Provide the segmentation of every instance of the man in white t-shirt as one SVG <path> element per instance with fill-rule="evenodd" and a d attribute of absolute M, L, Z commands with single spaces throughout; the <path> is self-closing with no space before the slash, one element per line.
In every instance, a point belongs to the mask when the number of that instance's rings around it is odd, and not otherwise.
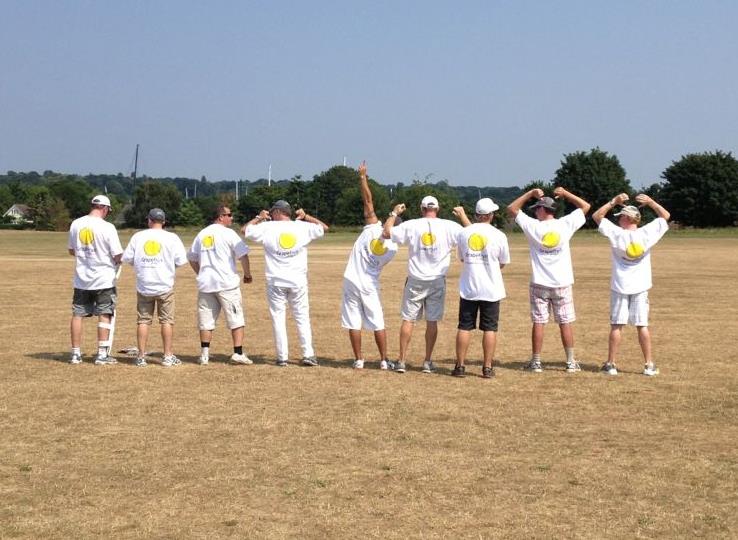
<path fill-rule="evenodd" d="M 343 277 L 343 297 L 341 315 L 342 327 L 348 330 L 350 341 L 355 359 L 352 367 L 359 369 L 364 368 L 364 358 L 362 354 L 361 337 L 362 326 L 373 331 L 380 357 L 380 369 L 387 370 L 389 363 L 387 357 L 386 334 L 380 294 L 379 276 L 384 266 L 393 259 L 397 251 L 397 244 L 382 236 L 382 224 L 378 219 L 374 210 L 372 194 L 369 188 L 365 161 L 359 166 L 360 184 L 365 222 L 362 232 L 354 244 Z"/>
<path fill-rule="evenodd" d="M 233 341 L 233 353 L 230 358 L 231 363 L 246 365 L 253 363 L 243 351 L 243 343 L 245 322 L 239 276 L 235 262 L 240 261 L 243 271 L 243 283 L 252 283 L 248 253 L 249 248 L 231 227 L 233 220 L 231 209 L 223 204 L 216 208 L 214 222 L 202 230 L 193 241 L 188 257 L 190 264 L 197 275 L 198 297 L 198 318 L 201 346 L 200 365 L 208 365 L 210 344 L 217 320 L 221 311 L 224 313 Z"/>
<path fill-rule="evenodd" d="M 574 279 L 569 242 L 574 233 L 584 225 L 590 204 L 562 187 L 555 187 L 554 194 L 557 199 L 564 199 L 578 208 L 560 219 L 555 218 L 556 202 L 552 198 L 544 196 L 543 190 L 537 188 L 530 190 L 519 197 L 508 206 L 508 211 L 528 239 L 532 270 L 529 292 L 532 324 L 532 357 L 523 369 L 534 372 L 542 372 L 541 355 L 545 326 L 549 319 L 549 311 L 553 311 L 555 321 L 559 324 L 562 343 L 566 354 L 566 371 L 571 373 L 581 371 L 580 367 L 574 356 L 574 338 L 572 324 L 575 320 L 575 315 L 572 286 Z M 531 207 L 535 214 L 535 219 L 528 216 L 521 209 L 530 198 L 539 199 Z"/>
<path fill-rule="evenodd" d="M 445 301 L 446 283 L 445 277 L 449 268 L 451 252 L 456 245 L 457 234 L 462 230 L 461 225 L 449 220 L 438 218 L 439 206 L 438 200 L 432 196 L 425 196 L 421 202 L 421 218 L 408 220 L 394 228 L 395 218 L 405 210 L 405 204 L 396 205 L 385 222 L 382 235 L 398 244 L 408 245 L 408 276 L 404 289 L 401 312 L 400 347 L 398 360 L 393 367 L 395 372 L 404 373 L 406 369 L 406 358 L 415 323 L 424 316 L 426 320 L 425 345 L 425 355 L 422 371 L 427 374 L 436 370 L 432 360 L 432 354 L 438 334 L 438 321 L 443 318 Z"/>
<path fill-rule="evenodd" d="M 110 354 L 110 333 L 112 328 L 111 320 L 115 313 L 117 297 L 116 288 L 116 273 L 123 252 L 116 229 L 113 224 L 105 221 L 111 210 L 110 199 L 104 195 L 97 195 L 91 201 L 91 209 L 88 215 L 76 219 L 71 224 L 68 239 L 68 252 L 76 259 L 72 308 L 72 317 L 70 325 L 71 343 L 71 364 L 81 364 L 82 317 L 98 316 L 98 350 L 95 365 L 115 364 L 115 360 Z"/>
<path fill-rule="evenodd" d="M 156 310 L 160 326 L 163 348 L 162 366 L 168 367 L 181 364 L 172 351 L 173 330 L 175 311 L 174 283 L 176 267 L 184 265 L 188 262 L 185 248 L 179 236 L 163 229 L 166 219 L 165 212 L 159 208 L 152 208 L 147 215 L 148 229 L 135 233 L 131 238 L 123 254 L 122 261 L 133 266 L 136 273 L 137 303 L 137 337 L 138 355 L 135 365 L 141 367 L 147 366 L 145 355 L 149 330 Z"/>
<path fill-rule="evenodd" d="M 472 331 L 477 327 L 477 314 L 479 314 L 479 328 L 483 333 L 482 341 L 483 357 L 482 378 L 494 377 L 493 362 L 499 318 L 500 302 L 506 296 L 501 269 L 511 261 L 507 237 L 491 224 L 495 211 L 500 208 L 489 198 L 482 198 L 475 204 L 475 213 L 476 223 L 471 224 L 464 214 L 463 207 L 459 213 L 464 229 L 457 234 L 457 251 L 459 259 L 463 265 L 459 283 L 460 300 L 458 329 L 456 339 L 456 364 L 452 372 L 452 376 L 465 377 L 465 361 Z"/>
<path fill-rule="evenodd" d="M 312 241 L 323 236 L 328 227 L 320 220 L 305 213 L 304 209 L 298 209 L 295 213 L 296 221 L 291 220 L 292 208 L 287 201 L 279 200 L 274 203 L 269 211 L 263 210 L 242 228 L 245 238 L 263 244 L 266 264 L 265 273 L 267 284 L 266 292 L 272 323 L 277 356 L 276 366 L 287 367 L 289 355 L 286 322 L 286 309 L 289 304 L 292 310 L 303 352 L 302 364 L 306 366 L 317 366 L 318 362 L 313 349 L 309 307 L 307 271 L 307 245 Z"/>
<path fill-rule="evenodd" d="M 622 327 L 628 323 L 636 326 L 639 340 L 645 363 L 643 374 L 649 376 L 658 375 L 658 370 L 653 363 L 650 334 L 648 325 L 649 305 L 648 291 L 652 286 L 652 279 L 650 255 L 651 249 L 662 237 L 668 229 L 669 212 L 647 195 L 639 193 L 634 200 L 641 205 L 650 207 L 658 216 L 655 220 L 639 228 L 641 213 L 636 206 L 625 206 L 613 216 L 618 218 L 618 227 L 604 216 L 617 205 L 623 205 L 629 198 L 626 193 L 621 193 L 604 205 L 593 214 L 593 219 L 599 226 L 599 232 L 608 238 L 611 248 L 612 269 L 611 282 L 610 319 L 611 328 L 609 337 L 608 358 L 602 368 L 603 372 L 612 375 L 618 374 L 615 362 L 621 339 Z"/>

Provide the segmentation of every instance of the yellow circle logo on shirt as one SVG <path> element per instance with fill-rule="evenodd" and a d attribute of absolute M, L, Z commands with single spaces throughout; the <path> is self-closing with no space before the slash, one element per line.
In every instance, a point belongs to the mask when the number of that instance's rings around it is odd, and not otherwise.
<path fill-rule="evenodd" d="M 544 234 L 541 240 L 542 245 L 547 248 L 550 249 L 554 248 L 559 245 L 560 237 L 559 232 L 551 231 Z"/>
<path fill-rule="evenodd" d="M 370 243 L 369 247 L 372 254 L 376 256 L 383 256 L 387 252 L 387 248 L 385 246 L 383 241 L 379 239 L 373 239 Z"/>
<path fill-rule="evenodd" d="M 158 241 L 152 240 L 148 240 L 143 247 L 144 253 L 148 256 L 152 257 L 158 255 L 161 250 L 161 246 Z"/>
<path fill-rule="evenodd" d="M 94 236 L 93 231 L 89 228 L 82 228 L 79 233 L 79 239 L 82 244 L 88 246 L 94 243 Z"/>
<path fill-rule="evenodd" d="M 429 232 L 425 233 L 423 233 L 421 237 L 421 243 L 425 246 L 430 246 L 434 244 L 436 239 L 435 235 Z"/>
<path fill-rule="evenodd" d="M 291 233 L 282 233 L 279 237 L 279 244 L 282 249 L 292 249 L 296 244 L 296 236 Z"/>
<path fill-rule="evenodd" d="M 202 247 L 208 249 L 212 248 L 214 245 L 214 237 L 211 235 L 203 237 L 202 240 Z"/>
<path fill-rule="evenodd" d="M 636 259 L 640 257 L 644 254 L 644 247 L 637 243 L 631 242 L 627 247 L 625 251 L 626 255 L 629 259 Z"/>
<path fill-rule="evenodd" d="M 468 239 L 467 243 L 469 248 L 474 251 L 481 251 L 486 247 L 487 243 L 487 239 L 485 236 L 475 233 L 473 233 Z"/>

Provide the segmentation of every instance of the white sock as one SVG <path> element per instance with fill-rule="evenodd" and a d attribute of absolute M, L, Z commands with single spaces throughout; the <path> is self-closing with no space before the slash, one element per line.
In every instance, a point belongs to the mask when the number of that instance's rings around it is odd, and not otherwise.
<path fill-rule="evenodd" d="M 108 350 L 106 346 L 99 346 L 98 349 L 98 355 L 103 357 L 107 357 L 108 355 Z"/>
<path fill-rule="evenodd" d="M 575 361 L 574 353 L 574 349 L 573 347 L 571 348 L 565 348 L 566 356 L 568 364 L 569 363 L 571 363 Z"/>
<path fill-rule="evenodd" d="M 209 347 L 202 347 L 201 350 L 201 356 L 208 357 L 209 357 Z"/>
<path fill-rule="evenodd" d="M 72 347 L 71 352 L 72 355 L 77 355 L 81 356 L 81 351 L 79 347 Z"/>

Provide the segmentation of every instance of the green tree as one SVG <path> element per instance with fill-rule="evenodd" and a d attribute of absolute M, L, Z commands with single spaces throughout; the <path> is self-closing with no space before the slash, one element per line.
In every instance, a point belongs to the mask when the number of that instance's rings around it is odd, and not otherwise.
<path fill-rule="evenodd" d="M 629 182 L 626 178 L 626 174 L 617 157 L 599 149 L 595 148 L 587 152 L 581 151 L 565 155 L 560 167 L 556 172 L 553 181 L 554 186 L 561 186 L 587 201 L 595 210 L 616 195 L 623 192 L 632 194 L 632 189 Z M 567 203 L 567 211 L 574 208 Z"/>
<path fill-rule="evenodd" d="M 35 186 L 30 189 L 30 198 L 28 204 L 31 212 L 31 216 L 36 230 L 58 230 L 56 231 L 66 230 L 71 222 L 70 216 L 67 208 L 62 200 L 54 196 L 52 192 L 45 186 Z"/>
<path fill-rule="evenodd" d="M 447 219 L 455 219 L 452 212 L 453 208 L 460 205 L 460 201 L 455 191 L 444 181 L 433 184 L 427 182 L 428 176 L 424 179 L 415 178 L 410 186 L 398 185 L 397 189 L 394 193 L 392 205 L 403 202 L 406 206 L 406 210 L 403 214 L 403 219 L 411 219 L 421 217 L 421 212 L 420 205 L 423 198 L 428 195 L 436 196 L 440 207 L 439 217 Z"/>
<path fill-rule="evenodd" d="M 47 185 L 54 196 L 63 201 L 69 211 L 69 214 L 74 218 L 82 216 L 88 213 L 90 208 L 90 201 L 94 194 L 91 186 L 86 182 L 78 177 L 70 176 L 57 176 Z"/>
<path fill-rule="evenodd" d="M 661 191 L 662 203 L 671 213 L 673 219 L 687 225 L 698 227 L 720 227 L 734 225 L 738 219 L 738 161 L 731 154 L 718 151 L 686 155 L 670 166 L 661 174 L 665 181 Z"/>
<path fill-rule="evenodd" d="M 302 202 L 305 210 L 328 224 L 336 223 L 336 205 L 343 191 L 348 190 L 358 185 L 359 180 L 358 171 L 349 167 L 339 165 L 331 168 L 319 174 L 314 176 L 312 184 L 306 194 L 306 200 Z"/>
<path fill-rule="evenodd" d="M 200 209 L 193 200 L 185 200 L 181 205 L 178 213 L 174 220 L 176 225 L 189 226 L 201 226 L 206 222 Z"/>
<path fill-rule="evenodd" d="M 146 218 L 150 209 L 156 207 L 161 208 L 168 215 L 176 215 L 180 209 L 182 196 L 175 186 L 171 184 L 148 181 L 138 185 L 137 184 L 134 199 L 134 204 L 129 207 L 125 214 L 125 222 L 127 226 L 139 228 L 146 224 Z"/>

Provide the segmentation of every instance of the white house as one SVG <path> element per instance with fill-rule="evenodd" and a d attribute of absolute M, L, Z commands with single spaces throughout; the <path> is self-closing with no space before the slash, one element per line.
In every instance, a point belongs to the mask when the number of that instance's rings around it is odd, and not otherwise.
<path fill-rule="evenodd" d="M 16 223 L 28 223 L 32 221 L 30 217 L 30 209 L 27 205 L 21 204 L 14 204 L 3 214 L 3 218 L 9 217 Z"/>

